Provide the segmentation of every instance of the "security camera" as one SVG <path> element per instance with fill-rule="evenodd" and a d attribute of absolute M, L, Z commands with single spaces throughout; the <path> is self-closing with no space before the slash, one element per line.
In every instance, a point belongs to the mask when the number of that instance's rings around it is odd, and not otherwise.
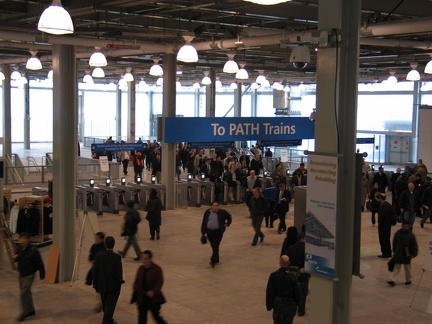
<path fill-rule="evenodd" d="M 310 54 L 308 46 L 300 45 L 298 46 L 294 47 L 291 52 L 290 58 L 290 62 L 292 62 L 294 66 L 295 67 L 300 70 L 305 68 L 310 61 Z"/>

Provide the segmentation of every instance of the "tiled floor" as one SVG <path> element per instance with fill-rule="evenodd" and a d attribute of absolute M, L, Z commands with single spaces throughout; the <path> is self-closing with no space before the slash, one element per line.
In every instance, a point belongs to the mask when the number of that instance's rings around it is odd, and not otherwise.
<path fill-rule="evenodd" d="M 269 273 L 277 269 L 280 248 L 284 235 L 277 234 L 276 229 L 264 228 L 265 241 L 254 248 L 250 246 L 253 234 L 245 205 L 223 205 L 233 216 L 233 222 L 225 234 L 221 246 L 221 262 L 213 269 L 209 266 L 210 246 L 200 244 L 200 226 L 203 213 L 206 207 L 179 209 L 163 212 L 163 221 L 160 241 L 149 241 L 148 227 L 145 220 L 139 225 L 139 244 L 142 249 L 151 249 L 154 253 L 154 261 L 164 269 L 165 284 L 163 290 L 168 302 L 162 307 L 162 314 L 169 323 L 189 324 L 202 323 L 235 324 L 262 323 L 272 323 L 271 314 L 265 310 L 265 289 Z M 403 285 L 403 272 L 399 276 L 398 284 L 393 288 L 384 283 L 389 277 L 386 267 L 386 261 L 378 258 L 379 250 L 377 227 L 370 226 L 370 213 L 362 213 L 361 271 L 365 278 L 352 277 L 352 323 L 432 323 L 432 315 L 426 311 L 432 294 L 432 273 L 422 271 L 428 248 L 427 243 L 432 231 L 432 224 L 427 223 L 423 230 L 416 221 L 414 231 L 419 243 L 420 255 L 412 261 L 413 283 L 410 287 Z M 83 280 L 89 267 L 86 258 L 91 242 L 91 237 L 84 237 L 78 275 L 72 286 L 70 281 L 53 285 L 37 280 L 32 288 L 37 315 L 26 321 L 30 323 L 100 323 L 102 315 L 93 311 L 97 298 L 92 288 L 84 285 Z M 19 294 L 17 274 L 6 262 L 0 272 L 0 323 L 13 323 L 19 312 Z M 131 249 L 123 262 L 125 283 L 115 313 L 115 318 L 119 324 L 136 323 L 136 308 L 129 304 L 132 283 L 139 263 L 134 261 Z M 120 215 L 105 214 L 98 217 L 99 229 L 116 238 L 116 248 L 120 249 L 124 243 L 120 235 L 123 211 Z M 306 317 L 295 317 L 294 323 L 310 323 L 309 304 L 321 302 L 308 296 Z M 40 249 L 46 264 L 49 247 L 44 247 Z M 293 210 L 287 216 L 287 225 L 293 225 Z M 79 234 L 79 223 L 75 230 Z M 151 318 L 148 323 L 154 323 Z"/>

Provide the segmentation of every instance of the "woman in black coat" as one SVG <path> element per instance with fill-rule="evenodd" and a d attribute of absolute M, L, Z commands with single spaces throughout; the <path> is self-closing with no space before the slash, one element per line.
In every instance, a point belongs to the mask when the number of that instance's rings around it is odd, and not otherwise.
<path fill-rule="evenodd" d="M 149 199 L 147 202 L 145 209 L 147 212 L 146 220 L 149 222 L 149 228 L 150 232 L 151 240 L 160 239 L 161 214 L 162 208 L 162 204 L 161 200 L 157 196 L 157 191 L 153 188 L 150 192 Z"/>

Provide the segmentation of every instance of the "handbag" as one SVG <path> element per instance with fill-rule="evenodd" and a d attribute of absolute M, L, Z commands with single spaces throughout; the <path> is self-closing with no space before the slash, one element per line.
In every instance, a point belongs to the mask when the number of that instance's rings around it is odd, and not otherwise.
<path fill-rule="evenodd" d="M 367 211 L 370 211 L 371 209 L 371 202 L 372 201 L 368 200 L 366 202 L 366 207 Z"/>
<path fill-rule="evenodd" d="M 387 264 L 388 268 L 388 270 L 389 272 L 393 272 L 396 262 L 395 261 L 392 257 L 388 262 Z"/>
<path fill-rule="evenodd" d="M 204 235 L 202 235 L 200 240 L 202 244 L 206 244 L 207 242 L 207 237 Z"/>

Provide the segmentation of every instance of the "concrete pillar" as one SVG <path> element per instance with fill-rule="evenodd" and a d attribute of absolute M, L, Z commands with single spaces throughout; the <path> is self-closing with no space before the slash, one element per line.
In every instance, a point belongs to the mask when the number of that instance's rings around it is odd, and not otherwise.
<path fill-rule="evenodd" d="M 162 113 L 163 117 L 176 117 L 176 55 L 164 53 L 163 56 L 163 68 L 164 72 L 163 83 L 163 109 Z M 175 143 L 168 143 L 162 142 L 162 161 L 161 180 L 166 188 L 166 210 L 172 210 L 175 206 L 175 196 L 176 198 L 175 181 L 176 172 L 175 165 L 175 157 L 176 153 L 175 148 Z"/>
<path fill-rule="evenodd" d="M 194 93 L 194 116 L 192 117 L 199 117 L 200 105 L 200 89 L 196 89 Z"/>
<path fill-rule="evenodd" d="M 351 323 L 351 297 L 353 253 L 353 218 L 346 215 L 354 215 L 354 197 L 355 191 L 352 184 L 355 177 L 355 148 L 359 50 L 359 33 L 361 4 L 360 0 L 347 1 L 339 0 L 324 0 L 319 2 L 319 30 L 326 30 L 333 34 L 333 47 L 320 48 L 317 54 L 317 110 L 315 124 L 316 152 L 321 152 L 340 155 L 338 174 L 336 217 L 335 272 L 336 280 L 326 278 L 313 275 L 311 279 L 311 323 L 346 324 Z M 340 34 L 335 30 L 341 30 Z"/>
<path fill-rule="evenodd" d="M 135 142 L 136 120 L 135 107 L 136 109 L 136 101 L 135 80 L 131 82 L 128 82 L 128 134 L 128 138 L 127 142 L 133 143 Z"/>
<path fill-rule="evenodd" d="M 242 84 L 243 83 L 239 82 L 237 84 L 238 88 L 234 90 L 234 117 L 239 117 L 241 116 L 242 102 Z"/>
<path fill-rule="evenodd" d="M 215 86 L 216 76 L 215 71 L 211 70 L 209 73 L 209 78 L 211 79 L 211 83 L 210 85 L 206 85 L 206 113 L 205 117 L 215 117 L 215 101 L 216 91 Z"/>
<path fill-rule="evenodd" d="M 419 157 L 418 154 L 419 124 L 419 111 L 421 99 L 420 89 L 421 85 L 421 81 L 414 81 L 413 97 L 412 120 L 412 133 L 409 147 L 408 148 L 408 161 L 417 162 Z"/>
<path fill-rule="evenodd" d="M 25 84 L 23 89 L 24 101 L 24 122 L 23 120 L 24 126 L 24 130 L 23 128 L 24 134 L 24 148 L 26 149 L 30 149 L 30 109 L 29 94 L 30 90 L 29 83 L 28 83 L 26 84 Z"/>
<path fill-rule="evenodd" d="M 251 93 L 251 117 L 256 117 L 257 115 L 257 91 L 255 88 Z"/>
<path fill-rule="evenodd" d="M 122 110 L 122 102 L 121 97 L 122 91 L 121 91 L 118 86 L 116 89 L 116 135 L 120 138 L 122 135 Z M 130 141 L 128 140 L 130 139 L 126 138 L 126 142 Z"/>
<path fill-rule="evenodd" d="M 53 211 L 53 244 L 60 248 L 60 255 L 58 276 L 59 282 L 71 280 L 74 265 L 75 247 L 75 225 L 74 221 L 76 216 L 75 195 L 75 189 L 77 177 L 77 80 L 75 53 L 75 46 L 53 44 L 53 60 L 52 64 L 54 73 L 53 94 L 53 197 L 54 206 Z"/>
<path fill-rule="evenodd" d="M 3 156 L 10 155 L 12 152 L 12 148 L 11 141 L 12 143 L 11 134 L 11 89 L 10 85 L 11 77 L 11 70 L 9 65 L 4 65 L 2 69 L 5 76 L 5 80 L 3 80 L 3 112 Z"/>

